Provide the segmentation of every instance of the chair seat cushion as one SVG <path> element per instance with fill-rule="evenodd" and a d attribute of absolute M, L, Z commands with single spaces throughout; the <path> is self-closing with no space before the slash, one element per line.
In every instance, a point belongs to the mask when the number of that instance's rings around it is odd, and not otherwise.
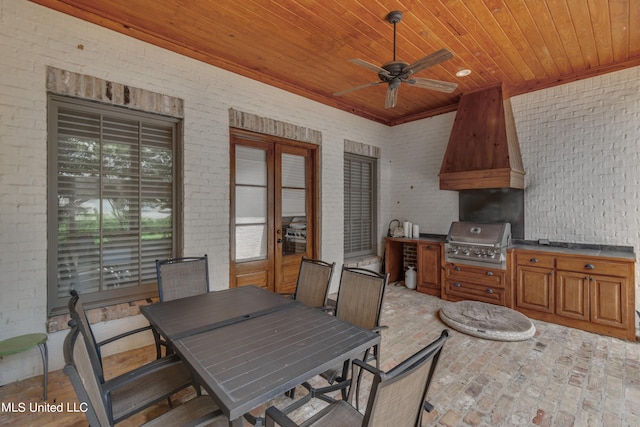
<path fill-rule="evenodd" d="M 114 421 L 117 422 L 151 405 L 164 399 L 191 384 L 192 378 L 190 371 L 182 362 L 170 363 L 161 359 L 152 362 L 138 369 L 105 382 L 105 388 L 110 390 Z M 149 371 L 143 376 L 141 369 Z M 132 377 L 129 381 L 127 377 Z"/>
<path fill-rule="evenodd" d="M 195 422 L 200 421 L 207 421 L 206 425 L 211 427 L 215 426 L 226 427 L 229 425 L 229 420 L 222 414 L 218 407 L 208 395 L 202 395 L 188 401 L 177 407 L 144 424 L 142 427 L 165 427 L 191 425 Z"/>
<path fill-rule="evenodd" d="M 303 423 L 299 427 L 306 427 L 310 426 L 319 427 L 334 427 L 357 426 L 361 425 L 363 420 L 363 415 L 352 406 L 343 400 L 339 400 L 331 404 Z"/>

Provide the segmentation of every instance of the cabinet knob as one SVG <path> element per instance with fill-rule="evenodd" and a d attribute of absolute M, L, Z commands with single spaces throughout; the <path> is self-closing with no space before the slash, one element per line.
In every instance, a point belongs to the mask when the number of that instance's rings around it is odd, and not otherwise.
<path fill-rule="evenodd" d="M 433 246 L 429 245 L 428 244 L 427 249 L 432 249 L 432 247 Z"/>
<path fill-rule="evenodd" d="M 538 263 L 540 261 L 536 258 L 532 258 L 531 257 L 530 262 L 534 263 Z"/>
<path fill-rule="evenodd" d="M 586 264 L 585 266 L 585 270 L 586 269 L 592 270 L 596 268 L 595 267 L 593 264 Z"/>
<path fill-rule="evenodd" d="M 458 282 L 456 282 L 452 285 L 455 287 L 461 287 L 461 284 Z"/>
<path fill-rule="evenodd" d="M 492 294 L 495 292 L 490 288 L 488 288 L 484 291 L 488 294 Z"/>
<path fill-rule="evenodd" d="M 454 270 L 456 271 L 460 271 L 461 269 L 461 268 L 456 266 L 455 268 L 454 266 Z"/>
<path fill-rule="evenodd" d="M 495 274 L 491 271 L 487 271 L 486 274 L 488 276 L 492 276 Z"/>

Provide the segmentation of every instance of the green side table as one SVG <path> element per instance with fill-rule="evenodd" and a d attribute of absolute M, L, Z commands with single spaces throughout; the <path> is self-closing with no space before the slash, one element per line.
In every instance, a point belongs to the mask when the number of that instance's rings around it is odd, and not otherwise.
<path fill-rule="evenodd" d="M 40 350 L 43 362 L 43 367 L 44 377 L 43 381 L 44 395 L 44 400 L 47 400 L 48 368 L 48 354 L 47 343 L 48 335 L 44 333 L 33 333 L 15 337 L 0 341 L 0 357 L 21 353 L 30 349 L 36 346 L 38 346 Z"/>

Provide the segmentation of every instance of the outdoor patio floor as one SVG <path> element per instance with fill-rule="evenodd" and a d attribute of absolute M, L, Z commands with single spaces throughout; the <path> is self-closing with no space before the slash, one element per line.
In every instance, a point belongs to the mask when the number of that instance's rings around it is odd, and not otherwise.
<path fill-rule="evenodd" d="M 540 321 L 534 321 L 537 331 L 533 339 L 517 342 L 501 342 L 475 338 L 452 330 L 445 346 L 436 375 L 428 394 L 428 400 L 436 407 L 433 412 L 424 416 L 423 425 L 454 426 L 640 426 L 640 344 L 607 337 Z M 439 319 L 438 310 L 449 302 L 412 291 L 400 286 L 388 285 L 381 323 L 389 327 L 383 331 L 382 368 L 387 370 L 437 337 L 446 326 Z M 0 402 L 26 403 L 28 411 L 21 413 L 4 411 L 0 413 L 0 426 L 84 426 L 88 424 L 83 414 L 70 412 L 57 413 L 29 412 L 29 404 L 42 403 L 42 376 L 0 386 Z M 108 377 L 155 358 L 155 348 L 149 346 L 105 358 L 105 367 Z M 79 403 L 65 374 L 54 370 L 49 377 L 49 403 L 63 404 L 72 408 Z M 168 409 L 168 404 L 164 401 L 118 426 L 136 426 Z M 294 412 L 293 417 L 300 419 L 305 418 L 325 404 L 315 401 Z M 290 400 L 283 396 L 269 403 L 284 407 Z M 190 398 L 193 392 L 179 394 L 175 401 Z M 366 397 L 368 391 L 365 387 L 362 394 Z M 262 408 L 254 413 L 261 414 Z"/>

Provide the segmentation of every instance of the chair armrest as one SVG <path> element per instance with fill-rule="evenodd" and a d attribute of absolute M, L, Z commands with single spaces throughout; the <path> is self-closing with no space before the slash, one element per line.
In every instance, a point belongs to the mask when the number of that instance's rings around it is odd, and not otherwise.
<path fill-rule="evenodd" d="M 294 299 L 295 293 L 283 292 L 278 292 L 278 295 L 291 299 Z"/>
<path fill-rule="evenodd" d="M 379 374 L 383 375 L 385 374 L 383 370 L 378 369 L 359 359 L 354 359 L 352 362 L 353 365 L 356 365 L 361 368 L 366 370 L 375 375 L 375 374 Z M 352 376 L 354 371 L 352 368 Z"/>
<path fill-rule="evenodd" d="M 319 309 L 329 314 L 334 315 L 335 313 L 335 307 L 330 305 L 324 305 L 326 306 L 319 307 Z"/>
<path fill-rule="evenodd" d="M 298 427 L 298 425 L 277 408 L 273 406 L 266 409 L 265 416 L 266 427 L 271 427 L 275 426 L 274 422 L 283 427 Z"/>
<path fill-rule="evenodd" d="M 176 354 L 159 359 L 155 360 L 104 382 L 103 386 L 103 390 L 111 392 L 131 383 L 138 380 L 140 377 L 144 377 L 165 369 L 169 369 L 175 366 L 177 366 L 183 363 Z"/>
<path fill-rule="evenodd" d="M 97 343 L 96 344 L 99 348 L 105 345 L 126 337 L 131 335 L 149 330 L 152 330 L 152 326 L 148 324 L 148 326 L 143 327 L 122 333 Z"/>
<path fill-rule="evenodd" d="M 378 326 L 371 329 L 369 329 L 373 332 L 379 333 L 380 332 L 383 330 L 388 329 L 388 326 L 384 325 L 380 325 L 382 326 Z"/>

